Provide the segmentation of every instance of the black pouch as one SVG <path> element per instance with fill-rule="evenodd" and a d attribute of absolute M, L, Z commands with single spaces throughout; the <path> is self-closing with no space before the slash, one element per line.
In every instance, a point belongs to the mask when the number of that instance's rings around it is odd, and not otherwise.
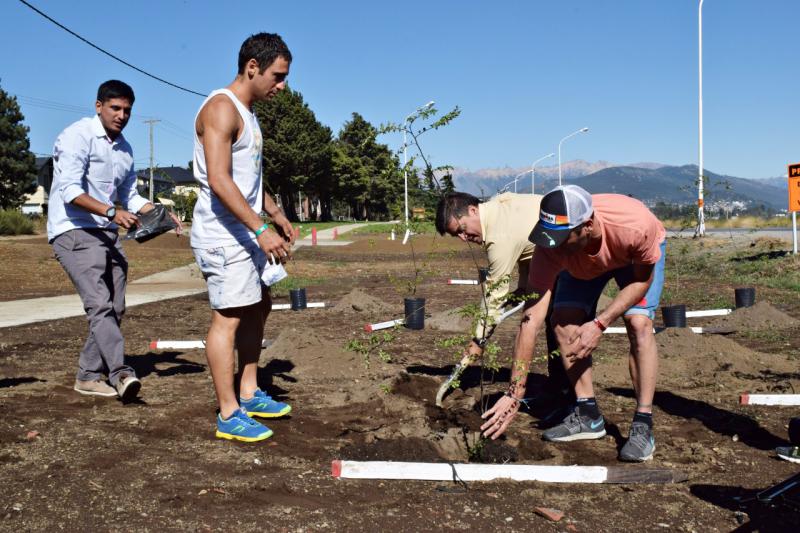
<path fill-rule="evenodd" d="M 125 240 L 134 239 L 140 243 L 145 242 L 177 227 L 176 223 L 171 218 L 166 208 L 160 204 L 153 204 L 156 206 L 152 210 L 139 216 L 140 226 L 129 231 L 122 239 Z"/>

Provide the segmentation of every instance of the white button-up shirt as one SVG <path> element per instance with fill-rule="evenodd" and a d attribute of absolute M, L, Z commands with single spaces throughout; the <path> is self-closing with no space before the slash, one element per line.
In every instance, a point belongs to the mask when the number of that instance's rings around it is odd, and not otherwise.
<path fill-rule="evenodd" d="M 84 193 L 112 207 L 117 200 L 127 211 L 137 212 L 149 201 L 138 194 L 131 147 L 121 133 L 112 141 L 108 136 L 98 116 L 82 119 L 68 126 L 57 138 L 53 150 L 53 166 L 54 172 L 48 207 L 48 238 L 50 242 L 64 232 L 79 228 L 117 229 L 117 225 L 102 216 L 95 215 L 71 203 L 75 198 Z"/>

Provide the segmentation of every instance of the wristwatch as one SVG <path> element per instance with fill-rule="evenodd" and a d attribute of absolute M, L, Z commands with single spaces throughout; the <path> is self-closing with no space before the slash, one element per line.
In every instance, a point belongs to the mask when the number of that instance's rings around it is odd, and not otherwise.
<path fill-rule="evenodd" d="M 109 220 L 113 220 L 116 214 L 116 208 L 115 206 L 111 206 L 106 210 L 105 215 Z"/>

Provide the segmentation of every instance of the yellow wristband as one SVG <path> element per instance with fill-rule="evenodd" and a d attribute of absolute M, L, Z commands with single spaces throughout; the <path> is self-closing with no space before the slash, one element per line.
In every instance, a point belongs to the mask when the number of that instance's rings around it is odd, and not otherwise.
<path fill-rule="evenodd" d="M 254 232 L 257 238 L 259 236 L 265 231 L 269 228 L 269 227 L 267 223 L 264 223 L 262 226 L 254 231 Z"/>

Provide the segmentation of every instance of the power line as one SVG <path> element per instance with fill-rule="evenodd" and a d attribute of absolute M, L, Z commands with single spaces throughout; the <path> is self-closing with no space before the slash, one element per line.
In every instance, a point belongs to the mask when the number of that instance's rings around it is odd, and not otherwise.
<path fill-rule="evenodd" d="M 23 104 L 44 109 L 60 111 L 78 114 L 86 116 L 94 113 L 94 109 L 90 106 L 85 107 L 58 102 L 42 98 L 34 97 L 18 94 L 12 94 L 17 100 Z M 160 128 L 170 134 L 183 140 L 190 141 L 194 141 L 192 134 L 185 129 L 171 121 L 164 119 L 159 119 L 162 123 Z M 137 115 L 138 117 L 146 119 L 156 119 L 157 117 L 146 115 Z"/>
<path fill-rule="evenodd" d="M 147 72 L 118 57 L 93 43 L 55 20 L 26 1 L 24 0 L 18 0 L 23 4 L 46 19 L 97 50 L 106 55 L 143 74 L 158 81 L 183 91 L 206 98 L 207 95 L 191 90 L 168 81 Z"/>
<path fill-rule="evenodd" d="M 40 98 L 33 97 L 16 94 L 14 96 L 22 103 L 30 106 L 53 110 L 75 113 L 84 115 L 92 112 L 92 108 L 88 106 L 87 107 L 71 105 Z"/>

